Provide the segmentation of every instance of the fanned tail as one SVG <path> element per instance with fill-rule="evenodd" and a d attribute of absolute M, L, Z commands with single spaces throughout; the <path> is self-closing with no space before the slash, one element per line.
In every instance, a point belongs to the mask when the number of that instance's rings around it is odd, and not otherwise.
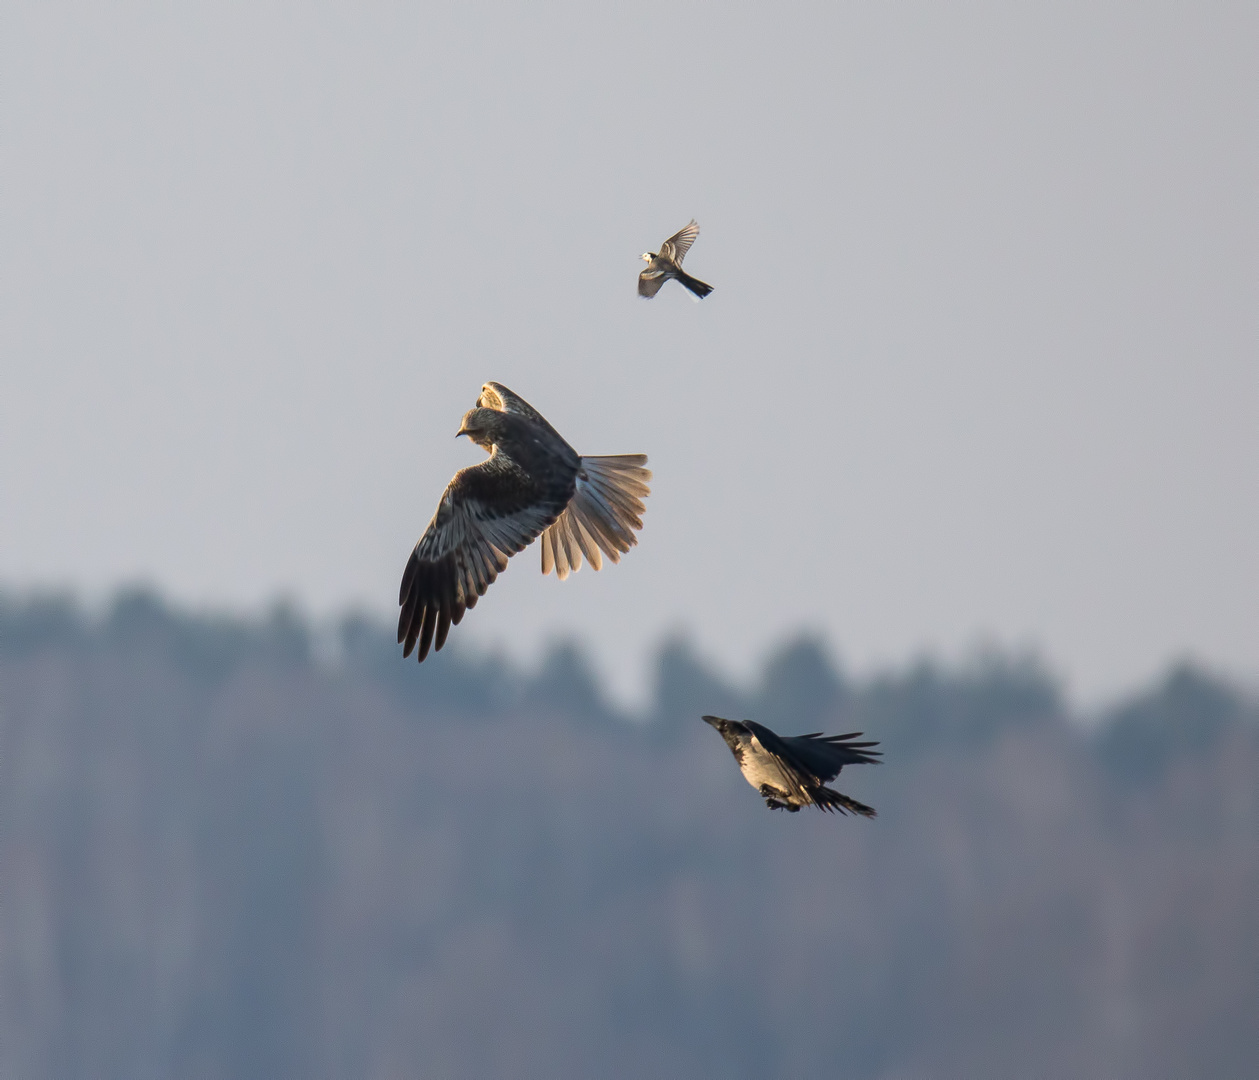
<path fill-rule="evenodd" d="M 651 471 L 644 467 L 648 457 L 640 455 L 582 457 L 574 496 L 559 518 L 543 532 L 541 539 L 542 573 L 549 574 L 553 567 L 561 580 L 580 568 L 583 554 L 594 570 L 601 570 L 603 553 L 614 563 L 638 541 L 634 533 L 642 527 L 641 515 L 646 511 L 642 500 L 650 493 Z"/>

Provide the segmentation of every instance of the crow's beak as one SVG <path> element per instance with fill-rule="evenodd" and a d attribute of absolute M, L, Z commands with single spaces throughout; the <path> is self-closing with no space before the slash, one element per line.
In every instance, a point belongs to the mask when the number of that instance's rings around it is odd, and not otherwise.
<path fill-rule="evenodd" d="M 701 718 L 711 726 L 718 730 L 724 721 L 722 718 L 710 715 L 705 715 Z"/>

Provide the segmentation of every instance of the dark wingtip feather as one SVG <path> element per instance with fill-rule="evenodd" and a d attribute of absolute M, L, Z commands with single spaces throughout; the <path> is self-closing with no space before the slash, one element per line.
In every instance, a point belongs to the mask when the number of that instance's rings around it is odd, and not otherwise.
<path fill-rule="evenodd" d="M 437 623 L 438 609 L 434 606 L 428 606 L 425 610 L 419 641 L 418 662 L 423 662 L 429 653 Z"/>
<path fill-rule="evenodd" d="M 403 643 L 404 647 L 404 659 L 410 656 L 416 645 L 419 635 L 423 620 L 424 614 L 422 609 L 416 617 L 412 619 L 407 629 L 405 639 Z"/>
<path fill-rule="evenodd" d="M 406 565 L 400 587 L 398 604 L 402 605 L 406 603 L 419 562 L 416 550 L 413 550 Z"/>

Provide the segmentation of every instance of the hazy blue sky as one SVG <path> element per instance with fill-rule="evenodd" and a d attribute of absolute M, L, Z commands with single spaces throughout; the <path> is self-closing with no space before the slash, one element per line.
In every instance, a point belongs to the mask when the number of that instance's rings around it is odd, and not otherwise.
<path fill-rule="evenodd" d="M 629 5 L 249 3 L 7 4 L 4 23 L 3 392 L 0 396 L 0 583 L 101 589 L 142 577 L 188 601 L 247 606 L 289 591 L 318 614 L 356 602 L 392 619 L 400 570 L 452 473 L 482 453 L 453 435 L 484 380 L 499 379 L 526 397 L 582 452 L 648 452 L 656 479 L 640 544 L 620 565 L 560 582 L 540 576 L 536 549 L 519 556 L 453 638 L 533 656 L 553 631 L 575 632 L 627 692 L 663 631 L 687 627 L 702 650 L 736 674 L 790 629 L 818 627 L 852 667 L 903 661 L 922 648 L 954 657 L 984 639 L 1039 647 L 1085 700 L 1116 692 L 1186 651 L 1248 678 L 1259 676 L 1259 81 L 1256 4 L 1004 4 Z M 652 303 L 635 297 L 638 256 L 695 216 L 703 228 L 686 266 L 717 289 L 702 305 L 671 285 Z"/>

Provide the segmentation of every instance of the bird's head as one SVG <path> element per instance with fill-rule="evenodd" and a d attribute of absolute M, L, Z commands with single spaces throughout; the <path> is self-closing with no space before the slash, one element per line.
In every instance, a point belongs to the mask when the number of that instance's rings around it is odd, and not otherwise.
<path fill-rule="evenodd" d="M 641 259 L 646 262 L 650 263 L 653 259 L 657 257 L 655 253 L 646 252 L 641 255 Z"/>
<path fill-rule="evenodd" d="M 466 435 L 475 443 L 487 449 L 491 448 L 495 439 L 499 419 L 501 414 L 494 410 L 482 407 L 477 407 L 467 412 L 455 437 Z"/>
<path fill-rule="evenodd" d="M 705 715 L 701 718 L 716 730 L 723 738 L 727 745 L 733 749 L 747 737 L 747 729 L 741 723 L 710 715 Z"/>

